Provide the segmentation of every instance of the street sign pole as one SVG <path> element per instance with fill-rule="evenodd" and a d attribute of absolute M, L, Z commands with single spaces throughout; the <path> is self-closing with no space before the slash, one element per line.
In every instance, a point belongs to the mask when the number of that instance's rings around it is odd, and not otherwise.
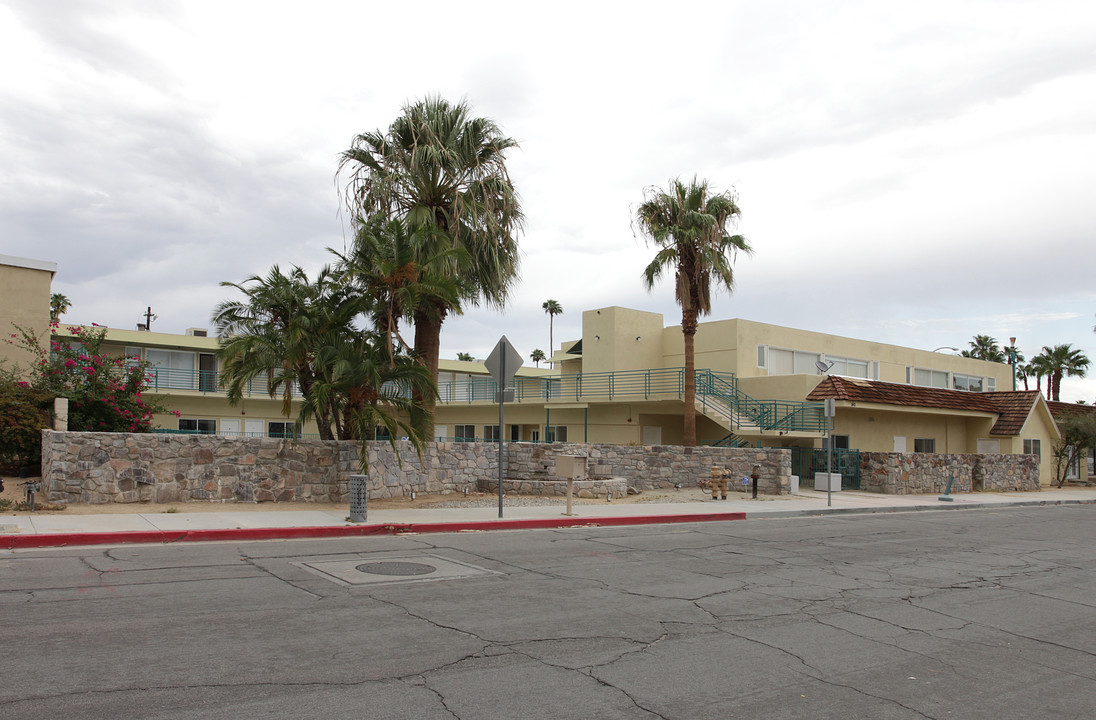
<path fill-rule="evenodd" d="M 523 364 L 521 357 L 509 342 L 504 335 L 498 342 L 484 363 L 486 367 L 497 384 L 498 390 L 499 414 L 498 437 L 498 482 L 499 518 L 503 518 L 503 484 L 505 457 L 505 441 L 504 408 L 506 390 L 513 376 Z"/>
<path fill-rule="evenodd" d="M 503 486 L 505 447 L 504 418 L 505 388 L 499 383 L 499 415 L 498 438 L 498 517 L 503 519 Z M 500 370 L 501 377 L 506 377 L 506 353 L 501 353 Z"/>

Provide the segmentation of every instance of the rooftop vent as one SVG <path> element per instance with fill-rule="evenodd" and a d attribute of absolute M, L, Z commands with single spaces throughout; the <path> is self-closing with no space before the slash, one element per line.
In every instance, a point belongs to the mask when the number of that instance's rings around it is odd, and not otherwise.
<path fill-rule="evenodd" d="M 186 335 L 193 337 L 208 337 L 208 330 L 201 328 L 190 328 L 186 330 Z"/>

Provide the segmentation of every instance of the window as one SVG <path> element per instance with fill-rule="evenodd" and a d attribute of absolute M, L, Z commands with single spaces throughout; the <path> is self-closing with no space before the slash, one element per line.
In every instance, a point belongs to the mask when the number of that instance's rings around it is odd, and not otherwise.
<path fill-rule="evenodd" d="M 126 365 L 132 367 L 143 358 L 141 347 L 133 346 L 126 346 L 124 350 Z"/>
<path fill-rule="evenodd" d="M 287 438 L 300 437 L 299 427 L 294 422 L 276 421 L 268 422 L 268 437 L 277 438 Z"/>
<path fill-rule="evenodd" d="M 921 368 L 912 368 L 912 384 L 915 385 L 925 387 L 948 388 L 948 372 Z"/>
<path fill-rule="evenodd" d="M 510 425 L 510 442 L 521 442 L 521 425 Z"/>
<path fill-rule="evenodd" d="M 996 390 L 995 378 L 990 377 L 986 379 L 986 392 L 995 392 Z"/>
<path fill-rule="evenodd" d="M 178 428 L 180 431 L 206 434 L 212 434 L 216 432 L 216 421 L 212 419 L 192 419 L 180 418 L 178 421 Z"/>
<path fill-rule="evenodd" d="M 763 345 L 757 345 L 757 368 L 766 368 L 766 364 L 767 346 Z"/>
<path fill-rule="evenodd" d="M 195 385 L 195 354 L 191 352 L 181 352 L 164 350 L 148 349 L 146 353 L 146 358 L 153 366 L 152 372 L 154 389 L 161 388 L 194 389 Z"/>
<path fill-rule="evenodd" d="M 1024 445 L 1024 449 L 1023 454 L 1035 455 L 1041 457 L 1041 441 L 1038 439 L 1026 439 L 1023 441 Z"/>
<path fill-rule="evenodd" d="M 1071 457 L 1066 470 L 1066 478 L 1072 480 L 1079 479 L 1080 475 L 1080 452 L 1076 452 Z"/>
<path fill-rule="evenodd" d="M 483 437 L 485 441 L 492 442 L 499 442 L 499 425 L 485 425 L 483 428 Z"/>
<path fill-rule="evenodd" d="M 548 426 L 546 429 L 546 442 L 550 443 L 557 442 L 567 442 L 567 426 Z"/>
<path fill-rule="evenodd" d="M 768 355 L 769 375 L 796 374 L 817 374 L 816 364 L 821 358 L 821 354 L 801 351 L 769 348 Z"/>
<path fill-rule="evenodd" d="M 871 366 L 868 361 L 827 355 L 825 360 L 832 364 L 827 374 L 868 379 L 871 379 Z"/>
<path fill-rule="evenodd" d="M 935 438 L 915 438 L 914 443 L 914 453 L 935 453 Z"/>
<path fill-rule="evenodd" d="M 475 425 L 466 424 L 464 425 L 454 425 L 454 440 L 457 442 L 471 442 L 475 441 Z"/>
<path fill-rule="evenodd" d="M 954 389 L 975 392 L 983 392 L 983 384 L 984 378 L 975 376 L 970 376 L 958 374 L 953 374 L 953 385 Z"/>

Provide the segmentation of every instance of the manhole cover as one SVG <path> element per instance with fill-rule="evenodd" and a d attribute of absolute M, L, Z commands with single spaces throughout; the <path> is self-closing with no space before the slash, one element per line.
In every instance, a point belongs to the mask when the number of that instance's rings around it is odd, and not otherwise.
<path fill-rule="evenodd" d="M 334 581 L 349 586 L 375 585 L 389 583 L 426 582 L 469 578 L 487 575 L 500 575 L 501 573 L 451 559 L 429 554 L 405 555 L 383 554 L 368 561 L 361 557 L 344 560 L 315 560 L 293 563 Z"/>
<path fill-rule="evenodd" d="M 427 564 L 407 562 L 373 562 L 356 566 L 356 570 L 365 573 L 390 576 L 413 576 L 424 575 L 435 572 L 436 568 Z"/>

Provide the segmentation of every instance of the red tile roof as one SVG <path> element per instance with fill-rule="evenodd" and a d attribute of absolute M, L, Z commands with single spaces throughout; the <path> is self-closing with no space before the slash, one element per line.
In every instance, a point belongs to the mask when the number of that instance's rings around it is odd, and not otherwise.
<path fill-rule="evenodd" d="M 807 395 L 808 400 L 819 401 L 829 398 L 847 401 L 914 407 L 957 410 L 988 413 L 997 416 L 991 433 L 997 435 L 1018 435 L 1039 396 L 1038 391 L 1010 391 L 979 393 L 832 376 L 828 376 Z"/>

